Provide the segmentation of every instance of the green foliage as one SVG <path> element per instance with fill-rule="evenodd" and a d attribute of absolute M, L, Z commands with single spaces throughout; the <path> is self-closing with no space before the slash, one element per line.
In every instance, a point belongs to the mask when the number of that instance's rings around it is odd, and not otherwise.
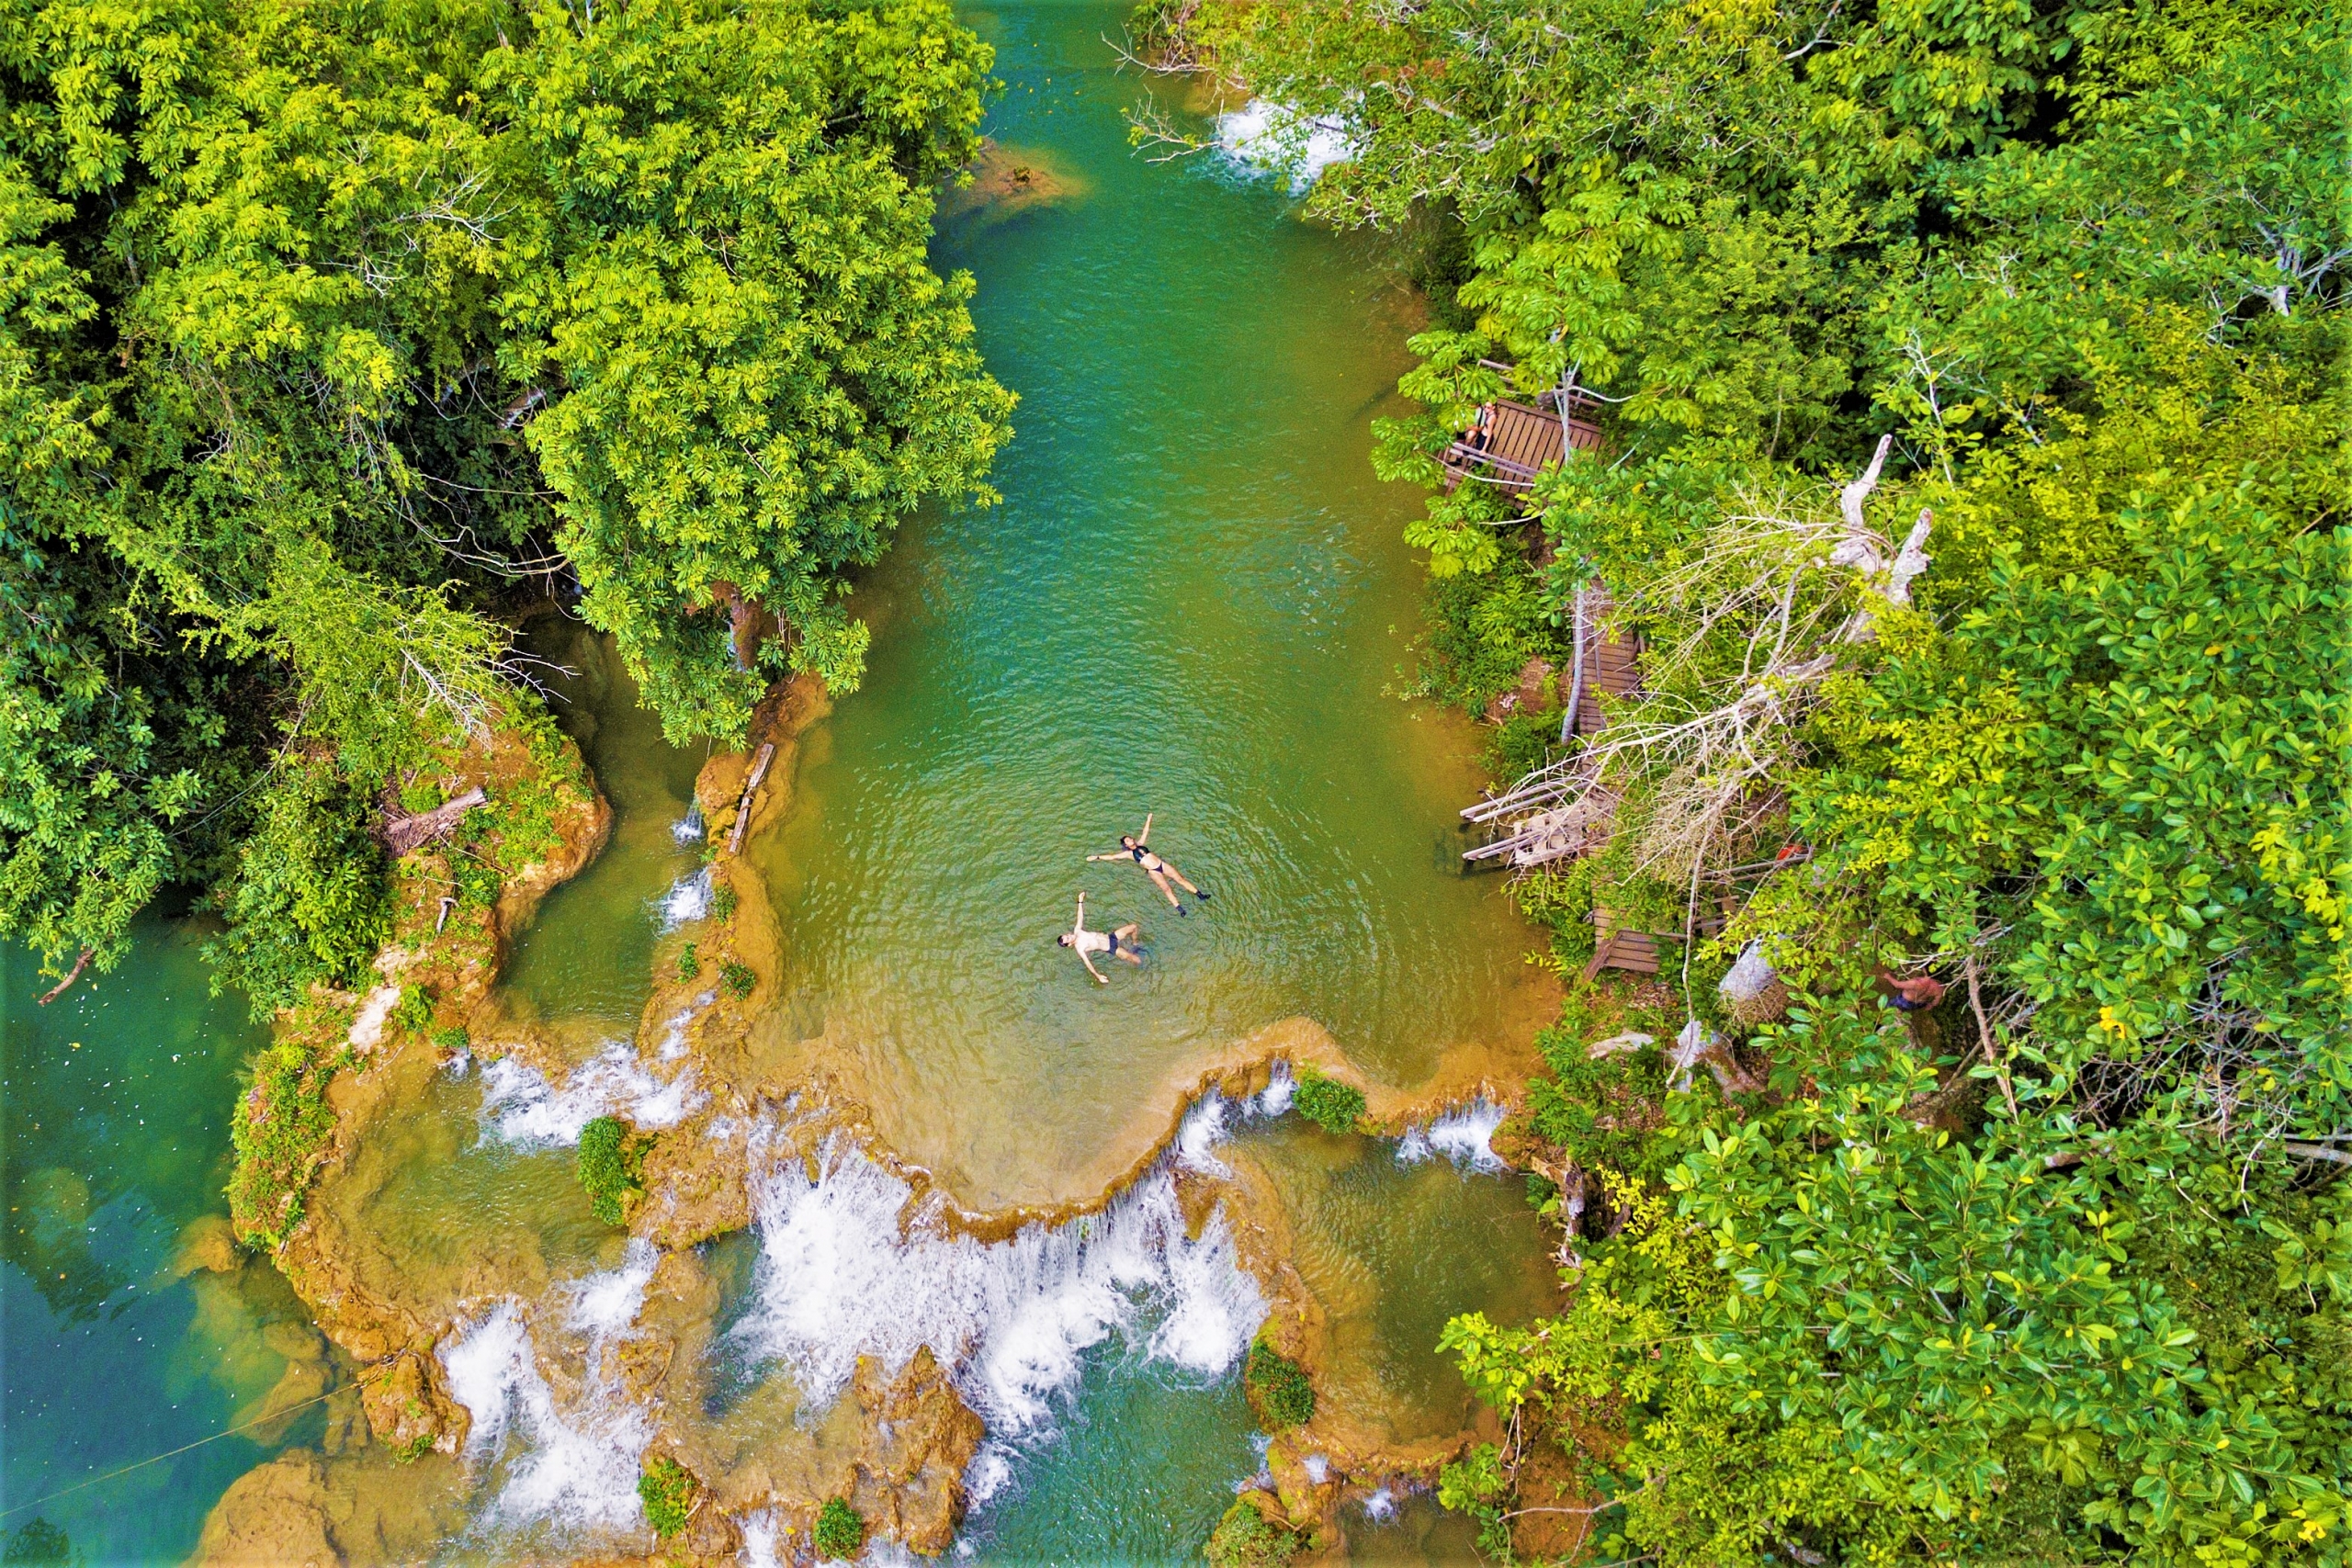
<path fill-rule="evenodd" d="M 1528 661 L 1541 657 L 1560 664 L 1568 651 L 1567 643 L 1540 578 L 1529 570 L 1498 570 L 1488 573 L 1433 575 L 1426 587 L 1423 614 L 1427 635 L 1422 643 L 1419 690 L 1476 715 L 1495 696 L 1517 685 Z M 1555 739 L 1560 723 L 1555 709 L 1548 734 Z"/>
<path fill-rule="evenodd" d="M 390 1024 L 402 1032 L 421 1036 L 427 1032 L 434 1012 L 435 999 L 430 987 L 412 984 L 404 987 L 390 1019 Z"/>
<path fill-rule="evenodd" d="M 845 1498 L 835 1496 L 828 1499 L 820 1509 L 814 1531 L 814 1545 L 820 1560 L 844 1560 L 855 1557 L 864 1549 L 866 1527 L 863 1517 Z"/>
<path fill-rule="evenodd" d="M 469 1045 L 469 1032 L 463 1025 L 457 1025 L 435 1031 L 430 1034 L 430 1043 L 443 1055 L 452 1055 L 467 1050 Z"/>
<path fill-rule="evenodd" d="M 2343 877 L 2352 844 L 2342 813 L 2342 761 L 2352 743 L 2352 643 L 2301 629 L 2352 618 L 2352 534 L 2292 534 L 2238 494 L 2207 495 L 2116 517 L 2116 563 L 2082 574 L 2019 565 L 1998 571 L 1989 596 L 1946 637 L 1891 662 L 1832 719 L 1841 764 L 1808 790 L 1802 823 L 1837 846 L 1839 874 L 1878 873 L 1881 901 L 1932 945 L 1955 945 L 1985 922 L 2010 924 L 2008 973 L 2041 1006 L 2044 1035 L 2082 1047 L 2161 1037 L 2214 998 L 2247 1009 L 2278 1036 L 2277 1067 L 2292 1072 L 2334 1034 L 2352 977 Z M 2330 1075 L 2352 1087 L 2352 1057 Z"/>
<path fill-rule="evenodd" d="M 1477 1543 L 1482 1551 L 1510 1561 L 1511 1543 L 1506 1511 L 1510 1487 L 1496 1444 L 1475 1444 L 1460 1460 L 1449 1461 L 1441 1468 L 1437 1497 L 1442 1507 L 1469 1516 L 1480 1523 Z"/>
<path fill-rule="evenodd" d="M 1536 1041 L 1549 1073 L 1530 1085 L 1527 1107 L 1534 1134 L 1587 1170 L 1605 1168 L 1647 1177 L 1661 1175 L 1665 1145 L 1651 1136 L 1660 1123 L 1657 1109 L 1664 1095 L 1667 1073 L 1656 1044 L 1611 1054 L 1596 1061 L 1588 1053 L 1598 1033 L 1571 1021 L 1541 1031 Z M 1670 1027 L 1654 1022 L 1646 1031 L 1656 1039 Z M 1632 1020 L 1623 1020 L 1623 1032 L 1634 1032 Z"/>
<path fill-rule="evenodd" d="M 757 979 L 755 972 L 740 961 L 730 960 L 722 964 L 720 974 L 721 984 L 729 994 L 740 999 L 748 998 L 756 987 Z"/>
<path fill-rule="evenodd" d="M 936 183 L 974 152 L 990 53 L 938 0 L 731 6 L 685 0 L 599 11 L 424 0 L 326 6 L 175 0 L 117 15 L 75 0 L 24 0 L 0 24 L 8 132 L 0 141 L 0 924 L 57 969 L 85 951 L 102 970 L 119 958 L 129 918 L 166 882 L 212 885 L 234 871 L 252 905 L 220 954 L 273 1007 L 343 961 L 315 929 L 261 936 L 263 907 L 285 916 L 286 773 L 329 765 L 365 800 L 490 723 L 529 722 L 506 679 L 501 594 L 559 553 L 674 738 L 736 738 L 773 672 L 812 670 L 840 691 L 857 680 L 866 633 L 841 609 L 849 571 L 877 559 L 901 514 L 922 500 L 978 500 L 1012 400 L 981 370 L 966 307 L 971 281 L 933 273 L 926 256 Z M 509 870 L 527 862 L 530 801 L 505 801 Z M 481 872 L 460 872 L 469 903 L 495 897 Z"/>
<path fill-rule="evenodd" d="M 249 1064 L 250 1080 L 230 1121 L 234 1160 L 229 1190 L 232 1218 L 241 1238 L 256 1247 L 275 1248 L 300 1224 L 310 1181 L 326 1156 L 335 1120 L 326 1101 L 326 1088 L 340 1061 L 340 1040 L 350 1022 L 348 1012 L 312 1002 L 299 1010 Z"/>
<path fill-rule="evenodd" d="M 390 898 L 381 854 L 367 832 L 368 804 L 324 762 L 288 761 L 265 788 L 256 832 L 239 848 L 235 872 L 220 897 L 228 930 L 207 947 L 218 988 L 234 985 L 246 991 L 257 1019 L 299 1003 L 315 983 L 347 988 L 357 986 L 390 930 Z"/>
<path fill-rule="evenodd" d="M 576 1153 L 576 1175 L 596 1217 L 607 1224 L 624 1224 L 629 1201 L 642 1190 L 639 1170 L 645 1145 L 631 1136 L 625 1123 L 608 1114 L 593 1119 L 582 1129 Z"/>
<path fill-rule="evenodd" d="M 712 916 L 721 921 L 731 919 L 739 905 L 738 894 L 731 886 L 723 885 L 713 890 L 710 906 Z"/>
<path fill-rule="evenodd" d="M 700 974 L 701 966 L 697 942 L 688 942 L 682 948 L 677 956 L 674 968 L 677 979 L 682 983 L 691 981 Z"/>
<path fill-rule="evenodd" d="M 1517 878 L 1511 885 L 1512 897 L 1525 919 L 1552 931 L 1552 958 L 1564 970 L 1590 958 L 1598 939 L 1591 917 L 1594 905 L 1594 863 L 1589 856 L 1564 863 L 1555 863 Z"/>
<path fill-rule="evenodd" d="M 699 1488 L 695 1477 L 666 1454 L 653 1460 L 638 1479 L 638 1491 L 648 1521 L 659 1539 L 665 1540 L 684 1530 Z"/>
<path fill-rule="evenodd" d="M 1366 1100 L 1362 1089 L 1329 1077 L 1310 1066 L 1300 1068 L 1293 1103 L 1299 1113 L 1329 1134 L 1340 1134 L 1354 1132 L 1366 1109 Z"/>
<path fill-rule="evenodd" d="M 1308 1423 L 1314 1416 L 1317 1400 L 1312 1382 L 1303 1367 L 1279 1352 L 1261 1338 L 1252 1342 L 1247 1360 L 1245 1381 L 1250 1401 L 1260 1415 L 1261 1426 L 1271 1433 Z"/>
<path fill-rule="evenodd" d="M 1504 1554 L 1529 1453 L 1559 1443 L 1604 1497 L 1599 1555 L 1660 1562 L 1987 1561 L 2340 1564 L 2352 1482 L 2340 1147 L 2352 1105 L 2352 860 L 2345 789 L 2352 750 L 2345 302 L 2347 52 L 2342 18 L 2311 5 L 1818 6 L 1694 0 L 1447 0 L 1409 7 L 1207 3 L 1163 17 L 1171 39 L 1298 118 L 1347 126 L 1357 155 L 1317 186 L 1319 212 L 1401 232 L 1451 213 L 1463 258 L 1402 388 L 1427 413 L 1377 427 L 1379 468 L 1434 491 L 1408 541 L 1430 551 L 1430 624 L 1420 691 L 1476 709 L 1555 648 L 1574 590 L 1597 583 L 1645 643 L 1643 698 L 1609 706 L 1610 840 L 1591 861 L 1518 885 L 1563 967 L 1587 956 L 1596 899 L 1631 928 L 1680 932 L 1727 889 L 1743 907 L 1723 936 L 1660 954 L 1670 1010 L 1618 1013 L 1576 989 L 1528 1100 L 1528 1129 L 1573 1192 L 1536 1190 L 1577 1265 L 1565 1310 L 1526 1328 L 1458 1317 L 1444 1342 L 1510 1438 L 1449 1466 L 1441 1491 Z M 1532 525 L 1483 484 L 1441 491 L 1436 457 L 1484 401 L 1552 388 L 1565 373 L 1607 397 L 1608 462 L 1575 461 L 1535 483 Z M 1590 1060 L 1596 1037 L 1726 1024 L 1713 982 L 1750 939 L 1800 997 L 1785 1022 L 1734 1042 L 1765 1091 L 1676 1090 L 1656 1046 Z M 1897 1023 L 1871 985 L 1880 963 L 1934 971 L 1953 989 L 1938 1014 Z M 1892 444 L 1853 536 L 1840 495 L 1884 437 Z M 1898 585 L 1892 547 L 1917 527 L 1928 563 Z M 1493 748 L 1505 771 L 1543 756 L 1507 723 Z"/>
<path fill-rule="evenodd" d="M 1248 1500 L 1237 1498 L 1223 1515 L 1205 1545 L 1205 1557 L 1214 1568 L 1279 1568 L 1306 1545 L 1297 1533 L 1272 1525 Z"/>

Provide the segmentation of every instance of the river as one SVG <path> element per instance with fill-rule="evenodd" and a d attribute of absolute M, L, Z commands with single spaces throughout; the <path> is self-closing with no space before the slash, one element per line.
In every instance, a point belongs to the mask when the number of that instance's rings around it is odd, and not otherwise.
<path fill-rule="evenodd" d="M 1388 408 L 1416 308 L 1363 246 L 1300 222 L 1285 185 L 1208 153 L 1156 164 L 1127 147 L 1121 110 L 1156 85 L 1114 71 L 1117 7 L 1049 3 L 970 11 L 1007 85 L 987 129 L 1049 197 L 974 207 L 942 222 L 940 262 L 974 273 L 982 351 L 1022 401 L 995 477 L 1001 505 L 913 519 L 855 604 L 876 632 L 867 682 L 805 738 L 783 819 L 747 848 L 774 900 L 781 970 L 764 985 L 755 1052 L 778 1098 L 814 1074 L 865 1108 L 875 1138 L 978 1211 L 1093 1200 L 1165 1123 L 1169 1093 L 1255 1035 L 1305 1029 L 1396 1092 L 1519 1061 L 1551 998 L 1498 882 L 1461 874 L 1451 818 L 1478 784 L 1469 726 L 1397 696 L 1418 621 L 1419 568 L 1400 538 L 1419 497 L 1372 479 L 1367 422 Z M 829 1366 L 878 1341 L 872 1305 L 973 1347 L 956 1376 L 990 1427 L 958 1554 L 996 1562 L 1187 1561 L 1261 1459 L 1236 1364 L 1267 1303 L 1216 1225 L 1189 1240 L 1151 1217 L 1142 1187 L 1100 1222 L 1143 1260 L 1106 1286 L 1066 1243 L 902 1246 L 886 1172 L 845 1155 L 811 1186 L 769 1189 L 754 1228 L 702 1248 L 716 1303 L 691 1450 L 747 1477 L 821 1460 Z M 175 1269 L 219 1210 L 234 1064 L 256 1039 L 236 1003 L 208 997 L 189 924 L 153 921 L 125 970 L 35 1010 L 29 963 L 8 958 L 5 1507 L 235 1425 L 321 1354 L 291 1296 L 266 1268 Z M 1174 1159 L 1262 1193 L 1302 1286 L 1330 1323 L 1321 1396 L 1363 1439 L 1405 1448 L 1459 1429 L 1468 1401 L 1433 1341 L 1453 1311 L 1526 1318 L 1550 1292 L 1534 1219 L 1466 1110 L 1444 1151 L 1305 1127 L 1274 1096 L 1200 1111 Z M 368 1236 L 373 1268 L 442 1298 L 481 1351 L 492 1299 L 575 1300 L 582 1279 L 629 1282 L 635 1256 L 593 1223 L 571 1181 L 562 1089 L 475 1071 L 438 1076 L 336 1187 L 337 1216 Z M 660 966 L 693 938 L 698 843 L 677 832 L 702 756 L 671 751 L 593 637 L 540 630 L 576 671 L 562 712 L 617 810 L 612 846 L 545 906 L 508 965 L 507 1010 L 560 1038 L 579 1073 L 624 1055 Z M 527 1335 L 514 1371 L 474 1376 L 476 1451 L 407 1473 L 440 1497 L 408 1526 L 458 1558 L 624 1540 L 641 1412 L 533 1414 Z M 182 1557 L 227 1481 L 278 1446 L 319 1442 L 315 1411 L 30 1509 L 62 1528 L 93 1562 Z M 1423 1500 L 1379 1495 L 1344 1506 L 1351 1547 L 1362 1560 L 1459 1561 L 1467 1537 Z M 1083 886 L 1092 925 L 1140 921 L 1147 962 L 1096 987 L 1053 939 Z M 1084 863 L 1151 812 L 1153 843 L 1215 897 L 1180 919 L 1132 866 Z M 812 1289 L 808 1258 L 868 1269 L 867 1297 Z M 989 1382 L 1018 1330 L 1020 1376 Z"/>

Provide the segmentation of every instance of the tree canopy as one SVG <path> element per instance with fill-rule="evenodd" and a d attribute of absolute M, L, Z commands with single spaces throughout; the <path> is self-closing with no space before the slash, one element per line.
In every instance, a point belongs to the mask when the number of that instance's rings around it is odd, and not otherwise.
<path fill-rule="evenodd" d="M 970 280 L 933 273 L 926 258 L 935 186 L 974 153 L 990 55 L 939 0 L 733 5 L 667 0 L 590 8 L 485 0 L 161 0 L 130 7 L 4 0 L 0 17 L 0 574 L 9 626 L 0 660 L 0 927 L 60 959 L 119 954 L 129 918 L 164 883 L 220 884 L 269 843 L 350 846 L 350 807 L 514 694 L 503 611 L 555 586 L 616 644 L 673 739 L 739 738 L 765 682 L 788 668 L 846 689 L 860 678 L 865 634 L 841 608 L 850 572 L 879 557 L 899 518 L 923 499 L 979 500 L 1012 400 L 982 371 L 966 308 Z"/>
<path fill-rule="evenodd" d="M 1498 1553 L 1556 1549 L 1562 1508 L 1530 1455 L 1566 1449 L 1596 1525 L 1586 1547 L 1634 1561 L 2342 1562 L 2352 1532 L 2352 566 L 2345 350 L 2346 34 L 2333 10 L 2291 3 L 1837 5 L 1706 0 L 1437 0 L 1417 6 L 1202 4 L 1139 12 L 1146 36 L 1353 146 L 1309 198 L 1327 219 L 1390 231 L 1432 303 L 1404 390 L 1427 411 L 1380 429 L 1383 471 L 1427 483 L 1432 622 L 1423 686 L 1476 710 L 1538 657 L 1565 671 L 1578 591 L 1603 589 L 1618 629 L 1643 636 L 1644 688 L 1588 740 L 1566 742 L 1560 708 L 1509 720 L 1498 755 L 1562 768 L 1614 818 L 1604 849 L 1518 885 L 1572 981 L 1528 1119 L 1547 1210 L 1561 1223 L 1568 1306 L 1525 1328 L 1458 1318 L 1446 1340 L 1510 1438 L 1449 1468 L 1442 1492 Z M 1546 471 L 1527 499 L 1476 479 L 1442 490 L 1438 458 L 1486 400 L 1571 386 L 1598 400 L 1609 450 Z M 1582 983 L 1596 898 L 1631 928 L 1669 934 L 1657 984 Z M 1715 984 L 1744 953 L 1792 999 L 1745 1013 Z M 1948 994 L 1930 1014 L 1888 1012 L 1878 976 L 1939 976 Z"/>

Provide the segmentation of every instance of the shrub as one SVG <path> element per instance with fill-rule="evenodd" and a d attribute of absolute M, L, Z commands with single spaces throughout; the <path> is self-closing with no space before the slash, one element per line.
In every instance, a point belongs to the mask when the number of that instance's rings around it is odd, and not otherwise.
<path fill-rule="evenodd" d="M 430 987 L 421 985 L 404 987 L 390 1018 L 391 1024 L 402 1033 L 424 1035 L 431 1022 L 435 999 Z"/>
<path fill-rule="evenodd" d="M 469 1047 L 469 1033 L 464 1026 L 452 1026 L 433 1032 L 430 1037 L 432 1044 L 443 1053 L 453 1055 Z"/>
<path fill-rule="evenodd" d="M 836 1496 L 827 1500 L 820 1513 L 814 1533 L 815 1549 L 820 1559 L 849 1559 L 858 1554 L 864 1547 L 866 1527 L 862 1516 L 846 1499 Z"/>
<path fill-rule="evenodd" d="M 1223 1516 L 1205 1546 L 1205 1557 L 1216 1568 L 1277 1568 L 1301 1548 L 1302 1542 L 1299 1535 L 1269 1523 L 1256 1507 L 1245 1499 L 1237 1498 Z"/>
<path fill-rule="evenodd" d="M 756 975 L 749 966 L 738 961 L 730 960 L 722 965 L 720 975 L 722 984 L 729 993 L 740 999 L 750 997 L 756 985 Z"/>
<path fill-rule="evenodd" d="M 232 1117 L 232 1141 L 235 1157 L 229 1190 L 232 1220 L 240 1238 L 258 1247 L 277 1247 L 301 1221 L 304 1195 L 330 1144 L 335 1119 L 324 1095 L 337 1059 L 319 1052 L 311 1035 L 327 1036 L 348 1024 L 348 1012 L 332 1009 L 299 1014 L 281 1034 L 250 1059 L 251 1081 Z"/>
<path fill-rule="evenodd" d="M 264 792 L 258 830 L 240 848 L 236 874 L 218 897 L 228 929 L 205 950 L 216 971 L 215 988 L 234 985 L 247 992 L 254 1016 L 261 1020 L 300 1000 L 315 981 L 345 987 L 357 984 L 390 931 L 391 907 L 382 852 L 366 828 L 370 803 L 322 761 L 289 766 Z"/>
<path fill-rule="evenodd" d="M 695 1479 L 673 1460 L 665 1456 L 656 1459 L 639 1478 L 638 1490 L 648 1520 L 657 1536 L 665 1540 L 682 1531 L 687 1521 L 697 1488 Z"/>
<path fill-rule="evenodd" d="M 1302 1115 L 1331 1134 L 1342 1134 L 1353 1131 L 1366 1110 L 1365 1097 L 1360 1089 L 1325 1076 L 1312 1068 L 1303 1070 L 1293 1103 Z"/>
<path fill-rule="evenodd" d="M 739 899 L 736 892 L 731 886 L 722 886 L 716 888 L 712 894 L 710 906 L 712 916 L 720 920 L 731 919 L 738 907 Z"/>
<path fill-rule="evenodd" d="M 679 981 L 684 982 L 690 981 L 699 975 L 701 967 L 697 942 L 689 942 L 684 944 L 676 960 L 676 975 Z"/>
<path fill-rule="evenodd" d="M 1245 1376 L 1246 1386 L 1263 1427 L 1271 1432 L 1306 1424 L 1315 1414 L 1316 1396 L 1311 1381 L 1302 1366 L 1259 1339 L 1250 1347 Z"/>
<path fill-rule="evenodd" d="M 577 1153 L 577 1172 L 580 1184 L 590 1199 L 592 1210 L 599 1220 L 616 1225 L 625 1223 L 627 1199 L 642 1190 L 638 1174 L 643 1152 L 629 1136 L 624 1122 L 610 1115 L 594 1118 L 582 1128 Z"/>

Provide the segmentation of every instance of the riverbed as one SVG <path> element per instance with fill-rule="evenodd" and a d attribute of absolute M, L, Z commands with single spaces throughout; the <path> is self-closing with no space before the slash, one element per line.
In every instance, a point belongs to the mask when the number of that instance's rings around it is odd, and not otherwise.
<path fill-rule="evenodd" d="M 692 1134 L 788 1139 L 808 1082 L 858 1108 L 865 1142 L 817 1144 L 766 1170 L 751 1226 L 696 1250 L 708 1303 L 693 1411 L 661 1417 L 739 1490 L 834 1462 L 843 1360 L 930 1337 L 988 1427 L 956 1553 L 994 1562 L 1185 1562 L 1268 1458 L 1239 1389 L 1239 1357 L 1280 1292 L 1248 1267 L 1248 1237 L 1180 1207 L 1219 1185 L 1249 1193 L 1296 1291 L 1327 1321 L 1326 1417 L 1367 1451 L 1442 1443 L 1472 1413 L 1434 1338 L 1454 1311 L 1524 1321 L 1553 1291 L 1521 1182 L 1487 1154 L 1478 1085 L 1525 1072 L 1529 1038 L 1554 998 L 1497 880 L 1463 875 L 1453 820 L 1480 782 L 1467 722 L 1406 700 L 1420 571 L 1400 536 L 1419 498 L 1372 478 L 1368 421 L 1390 408 L 1418 308 L 1363 245 L 1300 222 L 1287 180 L 1208 152 L 1157 164 L 1129 149 L 1121 110 L 1158 85 L 1114 70 L 1121 8 L 1046 3 L 970 11 L 1007 88 L 988 122 L 1009 192 L 943 220 L 939 262 L 975 274 L 981 349 L 1022 401 L 995 476 L 1001 504 L 913 519 L 854 604 L 876 632 L 866 683 L 808 730 L 774 789 L 790 804 L 744 851 L 773 904 L 778 956 L 753 1020 L 767 1123 Z M 532 634 L 571 670 L 558 707 L 616 810 L 610 847 L 544 906 L 509 960 L 503 1011 L 553 1045 L 545 1073 L 489 1058 L 424 1073 L 398 1128 L 339 1175 L 330 1199 L 379 1271 L 443 1307 L 474 1443 L 398 1477 L 435 1500 L 412 1513 L 401 1550 L 478 1559 L 637 1545 L 635 1457 L 661 1422 L 595 1380 L 618 1335 L 585 1303 L 643 1299 L 650 1263 L 593 1221 L 570 1177 L 570 1139 L 588 1111 L 695 1103 L 641 1010 L 708 916 L 690 793 L 704 756 L 668 749 L 600 642 L 560 623 Z M 281 1283 L 258 1263 L 209 1272 L 183 1258 L 219 1210 L 234 1064 L 257 1038 L 237 1002 L 207 996 L 190 924 L 154 921 L 130 965 L 37 1015 L 21 955 L 8 972 L 7 1507 L 245 1420 L 319 1348 Z M 1097 1206 L 1167 1134 L 1183 1089 L 1254 1041 L 1311 1041 L 1390 1100 L 1454 1099 L 1438 1139 L 1329 1134 L 1284 1113 L 1291 1075 L 1193 1108 L 1182 1136 L 1100 1215 L 994 1242 L 904 1233 L 893 1168 L 917 1168 L 967 1212 Z M 94 1561 L 176 1560 L 231 1478 L 276 1450 L 322 1440 L 298 1416 L 40 1506 Z M 1340 1506 L 1351 1549 L 1365 1561 L 1466 1561 L 1467 1534 L 1408 1490 L 1365 1483 Z M 1098 986 L 1054 940 L 1084 887 L 1092 926 L 1137 921 L 1146 959 Z M 1178 917 L 1132 864 L 1086 863 L 1150 814 L 1152 844 L 1214 896 Z"/>

